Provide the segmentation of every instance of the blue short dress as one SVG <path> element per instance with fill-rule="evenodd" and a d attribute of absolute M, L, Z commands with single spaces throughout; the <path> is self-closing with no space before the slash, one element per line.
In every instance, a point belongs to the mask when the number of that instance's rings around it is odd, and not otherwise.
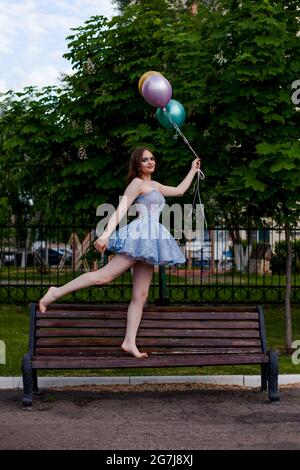
<path fill-rule="evenodd" d="M 164 265 L 168 264 L 172 265 L 185 263 L 186 259 L 175 240 L 168 230 L 159 222 L 159 218 L 165 204 L 165 197 L 157 190 L 153 189 L 145 193 L 140 195 L 135 199 L 134 203 L 138 212 L 138 217 L 112 234 L 108 243 L 107 250 L 112 252 L 125 254 L 132 258 L 146 262 L 155 265 Z"/>

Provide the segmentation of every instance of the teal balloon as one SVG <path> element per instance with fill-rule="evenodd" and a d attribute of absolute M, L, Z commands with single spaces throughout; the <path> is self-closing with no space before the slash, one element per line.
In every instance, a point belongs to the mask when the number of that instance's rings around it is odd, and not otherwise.
<path fill-rule="evenodd" d="M 165 108 L 167 112 L 175 123 L 176 123 L 179 128 L 184 124 L 185 118 L 185 110 L 182 104 L 178 100 L 171 99 L 168 103 Z M 157 108 L 156 116 L 160 124 L 167 129 L 174 129 L 174 125 L 170 121 L 166 113 L 162 108 Z"/>

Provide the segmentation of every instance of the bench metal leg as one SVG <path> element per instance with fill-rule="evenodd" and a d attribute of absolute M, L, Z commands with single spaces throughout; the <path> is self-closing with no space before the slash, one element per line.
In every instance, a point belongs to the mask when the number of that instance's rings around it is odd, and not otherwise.
<path fill-rule="evenodd" d="M 268 395 L 271 402 L 275 402 L 280 400 L 280 394 L 278 390 L 278 377 L 279 361 L 279 357 L 277 352 L 275 351 L 269 351 L 269 357 L 270 361 L 268 365 L 268 371 L 267 375 L 268 385 Z"/>
<path fill-rule="evenodd" d="M 261 367 L 261 392 L 266 391 L 267 389 L 267 384 L 268 368 L 268 364 L 262 364 Z"/>
<path fill-rule="evenodd" d="M 38 383 L 37 370 L 35 369 L 32 370 L 33 386 L 33 391 L 34 395 L 40 395 L 43 393 L 39 390 L 38 386 Z"/>
<path fill-rule="evenodd" d="M 24 392 L 23 399 L 23 406 L 28 407 L 32 406 L 33 392 L 34 385 L 34 380 L 32 371 L 31 358 L 30 354 L 26 353 L 23 357 L 22 362 L 22 366 L 23 388 Z"/>

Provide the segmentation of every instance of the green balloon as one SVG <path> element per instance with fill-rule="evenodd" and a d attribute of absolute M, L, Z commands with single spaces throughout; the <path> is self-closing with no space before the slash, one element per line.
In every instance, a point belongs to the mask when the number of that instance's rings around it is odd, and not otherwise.
<path fill-rule="evenodd" d="M 160 124 L 167 129 L 175 129 L 171 121 L 168 116 L 168 113 L 171 118 L 177 125 L 180 128 L 183 124 L 185 120 L 185 111 L 183 106 L 178 100 L 171 99 L 168 103 L 165 108 L 166 112 L 161 108 L 157 108 L 156 116 Z"/>

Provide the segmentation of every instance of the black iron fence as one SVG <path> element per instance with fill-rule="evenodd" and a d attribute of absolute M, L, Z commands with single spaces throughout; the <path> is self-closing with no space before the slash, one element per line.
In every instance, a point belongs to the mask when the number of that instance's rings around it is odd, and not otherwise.
<path fill-rule="evenodd" d="M 285 272 L 286 254 L 285 230 L 279 227 L 241 228 L 214 227 L 205 231 L 201 242 L 194 239 L 179 240 L 178 244 L 188 260 L 184 264 L 175 266 L 156 267 L 148 299 L 149 303 L 156 302 L 162 304 L 177 303 L 281 303 L 284 298 L 286 278 Z M 0 303 L 24 303 L 38 300 L 50 285 L 60 286 L 85 272 L 99 269 L 109 261 L 111 255 L 107 253 L 102 255 L 95 251 L 93 244 L 95 237 L 95 226 L 55 225 L 34 224 L 18 227 L 13 224 L 0 225 Z M 130 301 L 132 290 L 132 274 L 130 269 L 114 281 L 106 285 L 83 289 L 63 297 L 60 301 L 72 302 L 76 301 L 85 302 L 121 303 Z M 292 228 L 291 235 L 293 256 L 292 263 L 292 302 L 300 303 L 300 228 Z"/>

